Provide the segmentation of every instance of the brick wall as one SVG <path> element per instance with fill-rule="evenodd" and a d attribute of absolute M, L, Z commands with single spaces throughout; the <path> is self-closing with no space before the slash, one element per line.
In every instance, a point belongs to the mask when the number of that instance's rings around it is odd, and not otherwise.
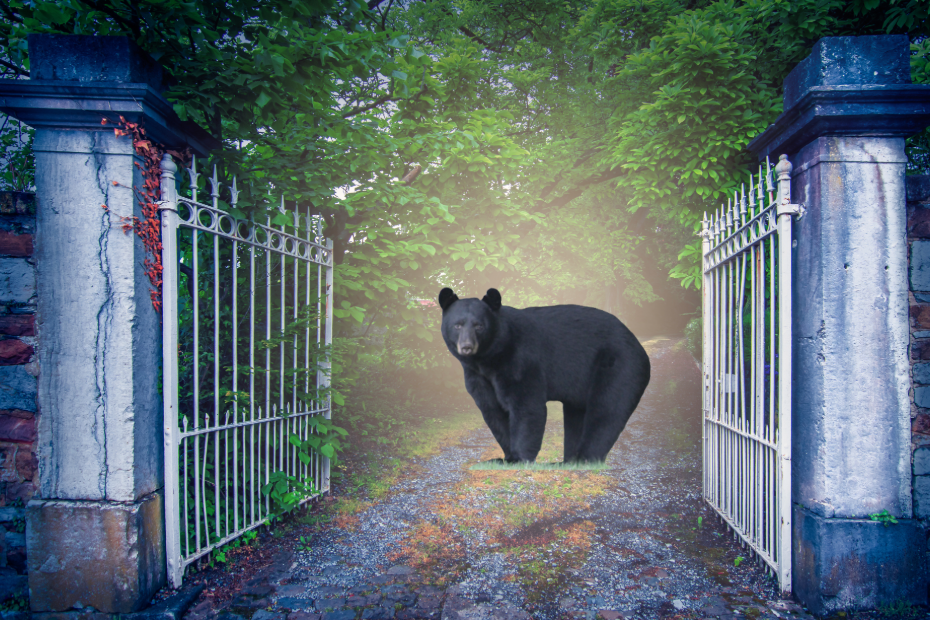
<path fill-rule="evenodd" d="M 930 529 L 930 176 L 907 176 L 907 206 L 908 226 L 911 335 L 910 344 L 912 371 L 912 431 L 911 435 L 914 509 L 915 517 L 921 519 Z"/>
<path fill-rule="evenodd" d="M 35 454 L 36 426 L 36 379 L 38 368 L 33 360 L 35 340 L 34 325 L 36 303 L 35 290 L 35 266 L 33 258 L 33 238 L 35 231 L 35 198 L 33 194 L 17 192 L 0 192 L 0 602 L 25 588 L 26 582 L 26 564 L 24 506 L 34 495 L 37 460 Z"/>

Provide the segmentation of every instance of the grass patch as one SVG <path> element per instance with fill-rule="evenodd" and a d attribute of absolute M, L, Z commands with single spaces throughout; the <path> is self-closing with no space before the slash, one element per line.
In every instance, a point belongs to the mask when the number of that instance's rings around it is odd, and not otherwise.
<path fill-rule="evenodd" d="M 607 469 L 608 465 L 604 462 L 588 463 L 539 462 L 525 463 L 519 463 L 481 462 L 471 466 L 468 470 L 475 471 L 495 470 L 498 471 L 550 471 L 554 470 L 563 471 L 586 471 L 593 470 L 597 471 Z"/>

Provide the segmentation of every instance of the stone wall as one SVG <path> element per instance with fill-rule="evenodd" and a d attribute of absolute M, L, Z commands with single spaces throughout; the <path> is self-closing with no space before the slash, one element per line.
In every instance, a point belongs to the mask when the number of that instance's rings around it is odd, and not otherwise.
<path fill-rule="evenodd" d="M 33 256 L 33 239 L 36 223 L 34 194 L 18 192 L 0 192 L 0 602 L 26 588 L 26 560 L 24 506 L 35 495 L 36 455 L 36 378 L 38 371 L 34 358 L 35 333 L 34 326 L 36 304 L 35 267 Z"/>
<path fill-rule="evenodd" d="M 913 497 L 914 517 L 921 520 L 930 530 L 930 176 L 908 176 L 907 181 L 907 205 L 908 225 L 911 337 L 910 341 L 912 372 L 912 436 Z"/>

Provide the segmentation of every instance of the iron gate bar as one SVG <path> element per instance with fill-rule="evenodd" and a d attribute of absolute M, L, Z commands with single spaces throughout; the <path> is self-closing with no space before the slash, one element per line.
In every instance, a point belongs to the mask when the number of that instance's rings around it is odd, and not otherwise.
<path fill-rule="evenodd" d="M 744 184 L 709 221 L 706 214 L 702 222 L 703 288 L 703 328 L 704 420 L 702 425 L 704 497 L 740 539 L 776 574 L 782 592 L 791 590 L 791 486 L 790 482 L 791 420 L 791 215 L 800 215 L 803 209 L 790 203 L 790 164 L 784 154 L 773 171 L 778 174 L 778 196 L 774 196 L 770 163 L 754 178 L 750 175 L 748 193 Z"/>
<path fill-rule="evenodd" d="M 292 434 L 305 441 L 311 432 L 308 419 L 319 414 L 331 419 L 331 403 L 328 394 L 303 404 L 298 395 L 298 381 L 306 393 L 330 387 L 328 348 L 332 340 L 332 242 L 323 237 L 320 219 L 293 213 L 294 234 L 272 226 L 270 219 L 262 225 L 232 217 L 220 209 L 220 184 L 215 166 L 210 182 L 212 205 L 198 203 L 196 159 L 189 169 L 191 198 L 178 197 L 175 174 L 179 168 L 168 154 L 162 160 L 162 230 L 166 553 L 172 586 L 181 586 L 185 566 L 264 523 L 270 512 L 270 497 L 261 498 L 260 490 L 274 471 L 312 481 L 318 493 L 329 490 L 329 459 L 314 454 L 307 465 L 299 460 L 298 449 L 287 441 Z M 188 283 L 191 288 L 192 341 L 190 417 L 182 414 L 179 401 L 179 232 L 190 231 L 191 267 Z M 265 347 L 264 366 L 260 368 L 260 385 L 256 380 L 256 338 L 272 339 L 271 321 L 277 318 L 282 335 L 290 320 L 300 320 L 299 304 L 311 308 L 311 266 L 316 265 L 316 338 L 312 338 L 309 322 L 303 330 L 303 343 L 296 328 L 292 338 L 282 338 L 272 367 L 271 347 Z M 248 320 L 248 407 L 240 407 L 239 375 L 240 320 Z M 231 274 L 230 328 L 220 327 L 224 313 L 220 301 L 227 272 Z M 220 405 L 224 374 L 231 374 L 232 402 Z M 202 388 L 212 388 L 213 406 L 201 412 Z M 248 268 L 248 292 L 239 289 L 239 268 Z M 239 295 L 247 294 L 248 316 L 240 316 Z M 200 280 L 200 269 L 213 269 L 212 282 Z M 232 207 L 239 201 L 235 178 L 230 188 Z M 264 295 L 256 294 L 261 284 L 255 270 L 264 271 Z M 264 316 L 256 316 L 256 301 L 264 302 Z M 213 364 L 213 371 L 201 374 L 200 363 Z M 294 383 L 288 391 L 284 376 L 292 372 Z M 201 292 L 214 297 L 201 308 Z M 201 320 L 212 321 L 212 329 L 200 330 Z M 312 380 L 308 371 L 314 361 L 319 368 Z M 221 359 L 231 359 L 230 373 L 225 372 Z M 220 264 L 229 247 L 229 266 Z M 264 322 L 264 330 L 256 330 L 256 319 Z M 209 253 L 202 268 L 200 252 Z M 288 309 L 287 293 L 292 293 L 292 308 Z M 280 304 L 279 313 L 273 313 L 273 301 Z M 278 389 L 278 398 L 272 403 L 273 389 Z M 225 342 L 231 351 L 220 354 Z M 272 296 L 272 288 L 279 287 L 279 294 Z M 199 236 L 208 235 L 203 245 Z"/>

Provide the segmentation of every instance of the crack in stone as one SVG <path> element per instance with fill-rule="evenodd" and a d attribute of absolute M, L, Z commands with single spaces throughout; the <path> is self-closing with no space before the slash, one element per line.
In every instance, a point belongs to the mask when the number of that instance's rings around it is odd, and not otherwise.
<path fill-rule="evenodd" d="M 93 432 L 103 452 L 103 466 L 98 475 L 98 490 L 104 500 L 107 496 L 108 468 L 106 415 L 107 411 L 107 394 L 105 362 L 112 319 L 112 297 L 108 251 L 108 239 L 111 228 L 109 209 L 102 209 L 97 255 L 101 273 L 104 277 L 104 300 L 99 309 L 96 317 L 97 323 L 94 360 L 95 382 L 96 393 L 95 398 L 97 404 L 93 425 Z M 96 168 L 97 184 L 104 198 L 104 204 L 109 205 L 109 185 L 105 177 L 105 157 L 97 150 L 97 133 L 92 136 L 92 151 Z M 102 436 L 98 434 L 98 422 L 102 429 Z"/>

